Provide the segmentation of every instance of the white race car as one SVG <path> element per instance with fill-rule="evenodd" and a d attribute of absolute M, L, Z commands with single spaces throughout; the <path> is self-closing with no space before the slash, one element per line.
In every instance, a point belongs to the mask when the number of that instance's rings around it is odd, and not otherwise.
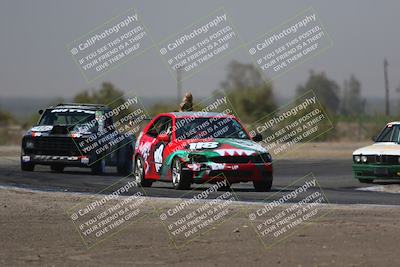
<path fill-rule="evenodd" d="M 389 122 L 378 136 L 373 139 L 375 144 L 358 149 L 353 152 L 353 164 L 352 166 L 354 178 L 363 183 L 372 183 L 376 179 L 400 179 L 400 122 Z"/>

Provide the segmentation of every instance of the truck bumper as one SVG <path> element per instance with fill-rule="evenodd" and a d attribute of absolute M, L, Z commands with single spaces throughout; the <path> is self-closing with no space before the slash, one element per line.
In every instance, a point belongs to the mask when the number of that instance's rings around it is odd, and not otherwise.
<path fill-rule="evenodd" d="M 37 155 L 31 154 L 33 155 L 22 155 L 21 157 L 21 161 L 25 163 L 29 163 L 43 165 L 47 165 L 58 164 L 68 166 L 85 167 L 89 167 L 90 161 L 89 157 L 85 156 L 68 156 L 46 155 Z"/>

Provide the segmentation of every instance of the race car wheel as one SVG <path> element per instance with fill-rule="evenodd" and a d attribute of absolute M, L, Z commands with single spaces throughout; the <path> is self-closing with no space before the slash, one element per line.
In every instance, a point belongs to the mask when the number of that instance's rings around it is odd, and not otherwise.
<path fill-rule="evenodd" d="M 227 181 L 225 186 L 222 186 L 218 188 L 218 191 L 230 191 L 231 189 L 231 184 Z"/>
<path fill-rule="evenodd" d="M 152 181 L 150 180 L 146 180 L 145 178 L 144 161 L 140 158 L 142 157 L 137 157 L 136 161 L 135 162 L 134 172 L 133 172 L 135 180 L 137 184 L 143 187 L 151 187 L 152 183 Z"/>
<path fill-rule="evenodd" d="M 271 191 L 273 179 L 272 176 L 271 176 L 266 179 L 261 181 L 253 181 L 253 184 L 256 192 L 267 192 Z"/>
<path fill-rule="evenodd" d="M 364 183 L 369 184 L 373 183 L 374 180 L 372 179 L 358 179 L 360 183 Z"/>
<path fill-rule="evenodd" d="M 34 171 L 34 169 L 35 165 L 30 163 L 26 163 L 21 161 L 21 170 L 24 171 L 30 171 L 30 172 Z"/>
<path fill-rule="evenodd" d="M 51 165 L 50 168 L 53 172 L 63 172 L 64 168 L 64 166 L 60 165 Z"/>
<path fill-rule="evenodd" d="M 186 190 L 190 189 L 190 182 L 189 177 L 182 172 L 182 166 L 180 160 L 176 158 L 173 162 L 172 165 L 172 182 L 175 189 L 180 190 Z"/>
<path fill-rule="evenodd" d="M 98 160 L 94 163 L 93 164 L 91 168 L 92 173 L 96 175 L 100 175 L 104 173 L 105 171 L 105 159 L 100 159 Z"/>

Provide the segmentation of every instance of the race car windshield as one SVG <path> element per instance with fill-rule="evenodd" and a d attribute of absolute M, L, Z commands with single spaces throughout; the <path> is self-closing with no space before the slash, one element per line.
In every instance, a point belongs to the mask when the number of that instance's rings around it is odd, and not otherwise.
<path fill-rule="evenodd" d="M 193 139 L 218 138 L 228 138 L 245 139 L 249 139 L 248 135 L 241 125 L 235 120 L 231 118 L 217 118 L 183 118 L 177 119 L 176 124 L 176 137 L 178 140 Z"/>
<path fill-rule="evenodd" d="M 74 109 L 49 109 L 44 112 L 39 122 L 39 125 L 54 125 L 75 126 L 79 126 L 88 125 L 94 121 L 95 121 L 95 112 L 93 111 Z"/>
<path fill-rule="evenodd" d="M 394 142 L 399 143 L 399 131 L 400 125 L 387 125 L 383 130 L 378 136 L 375 141 L 378 142 Z"/>

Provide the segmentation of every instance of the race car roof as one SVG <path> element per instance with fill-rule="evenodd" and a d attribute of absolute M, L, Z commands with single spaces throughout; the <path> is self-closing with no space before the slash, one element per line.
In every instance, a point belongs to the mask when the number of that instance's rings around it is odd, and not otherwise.
<path fill-rule="evenodd" d="M 175 118 L 188 117 L 230 117 L 233 115 L 228 115 L 223 113 L 211 112 L 206 112 L 195 111 L 191 112 L 173 112 L 167 113 L 177 117 Z"/>

